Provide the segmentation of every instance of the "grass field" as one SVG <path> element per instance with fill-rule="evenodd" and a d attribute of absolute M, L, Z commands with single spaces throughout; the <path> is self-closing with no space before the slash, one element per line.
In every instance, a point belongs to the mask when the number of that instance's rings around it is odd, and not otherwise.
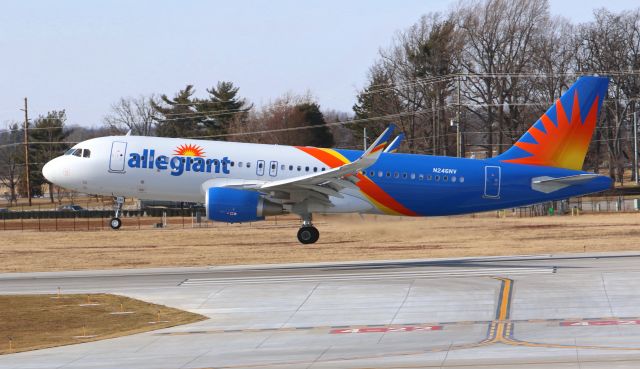
<path fill-rule="evenodd" d="M 640 250 L 640 213 L 620 213 L 524 218 L 498 218 L 492 213 L 475 216 L 465 216 L 434 218 L 404 218 L 377 216 L 358 217 L 353 215 L 316 217 L 314 222 L 321 232 L 320 241 L 313 245 L 301 246 L 295 237 L 299 223 L 295 218 L 279 219 L 276 225 L 272 219 L 259 223 L 235 225 L 218 224 L 210 228 L 182 228 L 177 225 L 162 229 L 155 229 L 145 224 L 140 230 L 132 226 L 119 231 L 48 232 L 28 231 L 0 231 L 0 272 L 52 271 L 65 270 L 178 266 L 366 260 L 501 255 L 634 250 Z"/>
<path fill-rule="evenodd" d="M 203 316 L 164 306 L 152 304 L 126 297 L 107 294 L 81 295 L 63 295 L 36 295 L 0 296 L 0 354 L 5 354 L 116 337 L 199 321 L 205 319 Z"/>

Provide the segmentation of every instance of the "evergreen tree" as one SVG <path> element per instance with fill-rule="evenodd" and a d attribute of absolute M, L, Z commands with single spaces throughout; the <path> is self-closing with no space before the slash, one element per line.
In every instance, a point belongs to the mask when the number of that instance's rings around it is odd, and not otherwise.
<path fill-rule="evenodd" d="M 295 106 L 295 110 L 300 113 L 305 125 L 317 128 L 306 129 L 302 135 L 305 145 L 319 147 L 324 147 L 329 148 L 334 146 L 334 139 L 333 135 L 327 126 L 323 114 L 320 110 L 320 106 L 314 102 L 307 102 Z"/>
<path fill-rule="evenodd" d="M 65 128 L 65 124 L 67 119 L 65 110 L 47 112 L 47 116 L 40 116 L 34 120 L 32 127 L 35 128 L 29 131 L 30 141 L 29 153 L 30 157 L 30 174 L 31 194 L 37 195 L 42 194 L 42 186 L 49 183 L 49 190 L 51 202 L 53 202 L 53 185 L 44 178 L 42 171 L 43 166 L 50 160 L 62 154 L 69 146 L 65 142 L 69 133 Z"/>
<path fill-rule="evenodd" d="M 247 103 L 246 99 L 238 97 L 239 88 L 234 86 L 232 82 L 221 81 L 216 84 L 218 85 L 206 90 L 210 96 L 207 99 L 197 100 L 196 110 L 201 113 L 202 122 L 206 130 L 206 135 L 214 136 L 228 133 L 229 128 L 234 121 L 245 121 L 247 112 L 253 107 Z M 222 137 L 216 137 L 216 139 L 225 139 Z"/>
<path fill-rule="evenodd" d="M 196 110 L 196 102 L 192 97 L 195 92 L 192 85 L 187 85 L 184 89 L 180 90 L 171 100 L 166 94 L 161 95 L 159 104 L 152 100 L 151 104 L 153 108 L 160 116 L 156 118 L 157 122 L 157 135 L 161 137 L 187 137 L 199 134 L 199 124 L 202 119 Z"/>

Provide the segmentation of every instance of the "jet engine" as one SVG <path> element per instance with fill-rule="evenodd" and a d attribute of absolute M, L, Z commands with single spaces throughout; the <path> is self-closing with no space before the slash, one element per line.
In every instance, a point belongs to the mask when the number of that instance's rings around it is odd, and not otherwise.
<path fill-rule="evenodd" d="M 265 216 L 284 214 L 284 210 L 282 205 L 268 200 L 263 195 L 258 192 L 231 188 L 217 187 L 212 187 L 207 190 L 205 201 L 207 216 L 208 220 L 230 223 L 247 222 L 263 220 Z"/>

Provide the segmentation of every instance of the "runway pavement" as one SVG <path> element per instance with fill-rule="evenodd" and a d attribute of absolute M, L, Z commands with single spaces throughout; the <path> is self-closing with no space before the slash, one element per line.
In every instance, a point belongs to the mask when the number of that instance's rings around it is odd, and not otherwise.
<path fill-rule="evenodd" d="M 640 368 L 640 254 L 608 254 L 553 255 L 347 263 L 72 272 L 0 274 L 0 294 L 55 293 L 59 286 L 64 293 L 110 292 L 208 315 L 208 320 L 188 325 L 114 339 L 22 353 L 0 356 L 0 368 L 420 368 Z"/>

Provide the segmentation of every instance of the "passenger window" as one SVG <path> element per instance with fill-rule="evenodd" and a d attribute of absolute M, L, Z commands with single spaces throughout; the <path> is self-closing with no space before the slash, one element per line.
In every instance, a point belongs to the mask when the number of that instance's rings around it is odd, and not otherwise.
<path fill-rule="evenodd" d="M 423 181 L 424 179 L 424 175 L 423 174 L 419 174 L 418 179 L 419 177 L 419 181 Z"/>
<path fill-rule="evenodd" d="M 283 172 L 285 170 L 286 166 L 283 164 L 281 164 L 281 168 L 280 168 Z"/>
<path fill-rule="evenodd" d="M 83 157 L 86 158 L 90 158 L 91 153 L 89 149 L 85 149 L 83 153 Z"/>
<path fill-rule="evenodd" d="M 250 168 L 251 167 L 251 163 L 249 162 L 246 163 L 246 168 Z"/>
<path fill-rule="evenodd" d="M 378 171 L 378 177 L 383 177 L 383 172 L 382 171 Z"/>
<path fill-rule="evenodd" d="M 399 172 L 394 172 L 394 178 L 399 178 Z"/>
<path fill-rule="evenodd" d="M 309 167 L 307 165 L 305 168 L 306 173 L 307 172 L 309 171 Z"/>
<path fill-rule="evenodd" d="M 317 172 L 317 167 L 313 167 L 313 171 L 316 172 Z"/>
<path fill-rule="evenodd" d="M 452 176 L 451 178 L 451 182 L 456 182 L 457 181 L 457 177 L 456 176 Z"/>
<path fill-rule="evenodd" d="M 435 181 L 440 181 L 440 176 L 438 175 L 435 176 Z"/>
<path fill-rule="evenodd" d="M 407 178 L 407 174 L 408 173 L 404 172 L 402 174 L 403 179 L 406 179 Z"/>
<path fill-rule="evenodd" d="M 242 168 L 241 167 L 243 166 L 243 162 L 238 162 L 238 167 Z"/>
<path fill-rule="evenodd" d="M 462 183 L 463 183 L 465 179 L 464 178 L 462 175 L 459 179 L 459 182 Z"/>
<path fill-rule="evenodd" d="M 448 176 L 444 175 L 446 176 L 443 176 L 443 181 L 448 181 Z"/>
<path fill-rule="evenodd" d="M 322 166 L 321 171 L 325 171 L 325 167 L 323 167 Z"/>
<path fill-rule="evenodd" d="M 297 171 L 301 171 L 302 169 L 302 167 L 301 166 L 297 166 Z"/>
<path fill-rule="evenodd" d="M 231 167 L 234 167 L 234 161 L 231 161 L 230 164 Z"/>
<path fill-rule="evenodd" d="M 390 177 L 391 175 L 391 174 L 388 170 L 386 173 L 386 177 Z"/>
<path fill-rule="evenodd" d="M 413 181 L 416 177 L 415 173 L 411 173 L 410 177 Z"/>
<path fill-rule="evenodd" d="M 292 171 L 293 171 L 293 165 L 289 165 L 289 170 Z"/>
<path fill-rule="evenodd" d="M 428 181 L 431 181 L 432 179 L 432 175 L 428 175 L 427 178 Z"/>

